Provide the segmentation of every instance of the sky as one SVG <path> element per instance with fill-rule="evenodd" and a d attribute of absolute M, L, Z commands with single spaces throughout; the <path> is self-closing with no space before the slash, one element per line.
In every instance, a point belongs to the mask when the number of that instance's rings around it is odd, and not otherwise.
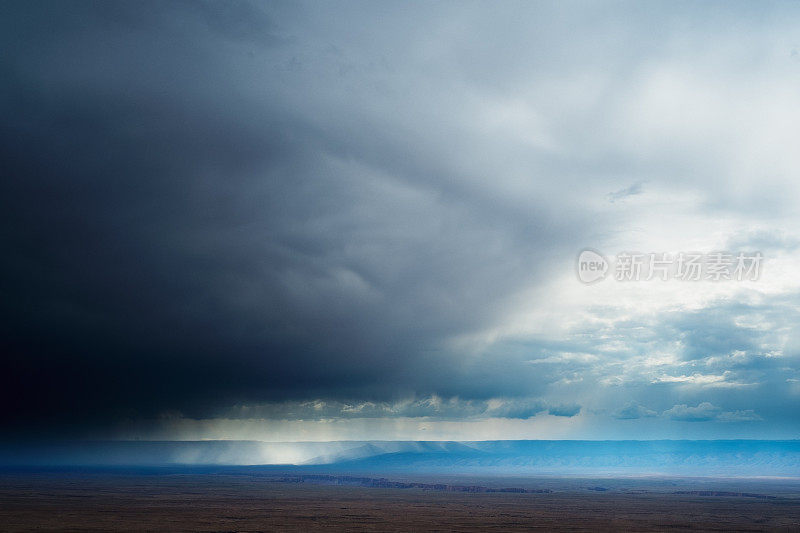
<path fill-rule="evenodd" d="M 0 427 L 3 435 L 147 440 L 250 439 L 274 442 L 352 440 L 629 439 L 799 438 L 800 434 L 800 150 L 800 5 L 788 2 L 75 2 L 3 1 L 0 5 L 0 247 Z M 614 269 L 620 253 L 712 254 L 721 251 L 763 255 L 757 280 L 617 280 Z M 610 261 L 608 277 L 586 285 L 578 277 L 577 256 L 589 248 Z"/>

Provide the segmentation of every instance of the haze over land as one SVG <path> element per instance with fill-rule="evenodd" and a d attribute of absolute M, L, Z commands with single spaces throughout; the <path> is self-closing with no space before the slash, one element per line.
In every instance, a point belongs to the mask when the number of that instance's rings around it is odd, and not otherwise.
<path fill-rule="evenodd" d="M 54 442 L 23 448 L 10 446 L 0 449 L 0 468 L 31 467 L 42 469 L 76 466 L 95 468 L 114 467 L 149 468 L 187 468 L 191 471 L 214 471 L 214 467 L 263 466 L 263 473 L 325 473 L 384 476 L 476 476 L 494 477 L 581 476 L 631 477 L 638 476 L 757 478 L 770 477 L 800 480 L 800 441 L 717 440 L 713 441 L 571 441 L 502 441 L 456 442 L 405 441 L 268 443 L 253 441 L 148 442 L 144 441 Z"/>

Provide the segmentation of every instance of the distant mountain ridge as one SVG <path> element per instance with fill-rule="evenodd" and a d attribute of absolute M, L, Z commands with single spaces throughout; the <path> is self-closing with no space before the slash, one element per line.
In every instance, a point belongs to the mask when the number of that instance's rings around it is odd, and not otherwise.
<path fill-rule="evenodd" d="M 689 475 L 762 476 L 800 477 L 800 441 L 755 441 L 751 440 L 675 441 L 489 441 L 454 443 L 372 443 L 369 448 L 359 447 L 346 451 L 328 461 L 327 465 L 341 471 L 366 472 L 402 472 L 435 473 L 444 471 L 474 473 L 521 474 L 666 474 Z"/>
<path fill-rule="evenodd" d="M 464 473 L 506 475 L 612 475 L 755 476 L 800 477 L 800 440 L 777 441 L 739 440 L 692 441 L 684 440 L 630 441 L 535 441 L 478 441 L 474 442 L 410 441 L 270 443 L 251 441 L 113 441 L 57 442 L 35 445 L 5 445 L 0 448 L 0 465 L 11 466 L 159 466 L 184 465 L 293 465 L 297 468 L 369 474 L 394 473 Z"/>

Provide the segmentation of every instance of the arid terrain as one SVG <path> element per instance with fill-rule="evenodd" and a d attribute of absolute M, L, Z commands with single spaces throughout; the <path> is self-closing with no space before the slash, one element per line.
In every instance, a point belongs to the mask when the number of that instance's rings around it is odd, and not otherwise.
<path fill-rule="evenodd" d="M 62 531 L 155 530 L 182 531 L 306 531 L 313 530 L 386 531 L 515 531 L 532 530 L 609 531 L 800 531 L 800 496 L 785 485 L 760 482 L 750 491 L 710 490 L 706 483 L 697 490 L 686 490 L 692 485 L 647 481 L 596 484 L 597 480 L 542 480 L 543 493 L 487 492 L 335 484 L 336 478 L 302 481 L 279 481 L 263 475 L 118 473 L 77 472 L 23 473 L 4 473 L 0 478 L 0 529 L 7 531 L 58 530 Z"/>

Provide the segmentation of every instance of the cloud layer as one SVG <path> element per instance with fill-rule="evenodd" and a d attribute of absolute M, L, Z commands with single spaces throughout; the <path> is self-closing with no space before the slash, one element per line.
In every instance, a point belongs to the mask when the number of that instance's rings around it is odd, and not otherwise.
<path fill-rule="evenodd" d="M 3 257 L 0 275 L 0 347 L 3 351 L 2 416 L 8 430 L 103 431 L 176 416 L 187 423 L 305 421 L 308 441 L 324 420 L 401 419 L 488 424 L 480 435 L 501 438 L 508 434 L 486 419 L 530 423 L 530 436 L 545 436 L 535 421 L 556 418 L 578 436 L 641 435 L 660 423 L 676 437 L 689 430 L 713 438 L 727 432 L 798 430 L 798 246 L 798 119 L 797 7 L 785 4 L 746 5 L 600 4 L 467 4 L 176 2 L 172 3 L 6 2 L 0 9 L 0 43 L 9 53 L 0 65 L 0 145 L 6 178 L 0 181 Z M 735 284 L 651 282 L 583 286 L 574 278 L 574 256 L 587 245 L 605 251 L 761 250 L 767 260 L 760 281 Z"/>

